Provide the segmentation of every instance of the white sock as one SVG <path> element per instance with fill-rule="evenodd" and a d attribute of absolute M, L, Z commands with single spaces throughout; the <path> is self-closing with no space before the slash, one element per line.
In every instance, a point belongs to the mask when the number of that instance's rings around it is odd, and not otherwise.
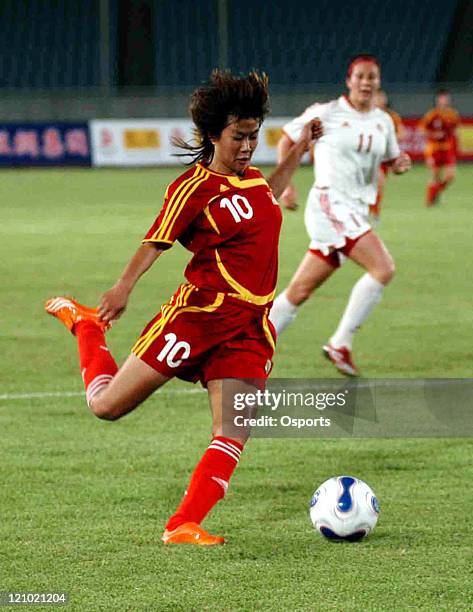
<path fill-rule="evenodd" d="M 269 318 L 276 330 L 277 335 L 278 337 L 295 318 L 297 314 L 298 307 L 290 302 L 286 296 L 286 292 L 284 290 L 274 301 L 271 310 L 269 314 Z"/>
<path fill-rule="evenodd" d="M 376 305 L 380 302 L 384 285 L 375 279 L 369 273 L 365 273 L 357 282 L 354 286 L 344 313 L 336 331 L 328 342 L 335 348 L 347 347 L 351 351 L 354 333 L 363 323 Z"/>

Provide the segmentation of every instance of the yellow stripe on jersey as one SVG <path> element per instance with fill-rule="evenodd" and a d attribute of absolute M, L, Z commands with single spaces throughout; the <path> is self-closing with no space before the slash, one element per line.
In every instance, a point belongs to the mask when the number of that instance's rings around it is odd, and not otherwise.
<path fill-rule="evenodd" d="M 165 225 L 168 223 L 168 219 L 171 213 L 171 210 L 175 199 L 180 197 L 180 195 L 187 186 L 189 184 L 196 180 L 196 174 L 201 172 L 197 166 L 192 176 L 185 180 L 177 187 L 170 200 L 160 226 L 156 231 L 151 237 L 152 240 L 154 240 L 158 234 L 161 234 Z M 169 185 L 166 191 L 166 196 L 169 189 Z"/>
<path fill-rule="evenodd" d="M 266 304 L 274 299 L 275 290 L 266 295 L 258 295 L 254 294 L 240 284 L 232 277 L 223 264 L 219 254 L 217 250 L 215 250 L 217 265 L 220 272 L 227 282 L 238 293 L 229 293 L 230 296 L 261 306 Z"/>
<path fill-rule="evenodd" d="M 192 306 L 184 307 L 180 310 L 174 313 L 169 320 L 169 324 L 179 315 L 185 312 L 212 312 L 216 310 L 223 302 L 226 294 L 222 292 L 218 292 L 216 297 L 213 303 L 209 305 L 205 306 Z"/>
<path fill-rule="evenodd" d="M 137 357 L 141 357 L 149 347 L 161 334 L 166 324 L 171 323 L 179 315 L 185 312 L 214 312 L 223 302 L 225 297 L 224 293 L 219 292 L 212 304 L 203 307 L 197 306 L 186 306 L 191 293 L 197 288 L 190 284 L 183 286 L 174 306 L 164 307 L 162 316 L 135 345 L 131 350 Z"/>
<path fill-rule="evenodd" d="M 151 241 L 157 241 L 170 242 L 170 236 L 172 228 L 180 213 L 183 207 L 191 195 L 201 183 L 205 181 L 209 176 L 207 171 L 199 166 L 196 166 L 196 170 L 192 176 L 184 181 L 176 190 L 169 201 L 165 214 L 159 228 L 150 238 Z"/>
<path fill-rule="evenodd" d="M 160 335 L 164 326 L 172 315 L 174 311 L 180 307 L 188 294 L 192 291 L 192 288 L 187 288 L 187 286 L 183 286 L 174 304 L 168 304 L 163 307 L 162 308 L 161 316 L 153 325 L 137 342 L 133 347 L 132 351 L 136 356 L 141 357 L 156 337 Z"/>
<path fill-rule="evenodd" d="M 170 240 L 165 240 L 157 238 L 150 238 L 148 239 L 144 239 L 142 240 L 142 244 L 147 243 L 151 243 L 155 242 L 164 243 L 172 245 L 174 241 Z"/>
<path fill-rule="evenodd" d="M 171 222 L 165 235 L 165 239 L 169 239 L 172 229 L 174 223 L 179 216 L 184 206 L 194 191 L 203 183 L 208 179 L 209 175 L 206 171 L 204 176 L 200 178 L 195 182 L 190 185 L 186 193 L 180 198 L 179 202 L 176 202 L 175 207 L 173 213 L 173 218 Z"/>
<path fill-rule="evenodd" d="M 156 329 L 160 325 L 162 320 L 173 306 L 167 305 L 161 306 L 161 316 L 146 333 L 139 337 L 138 339 L 132 347 L 130 351 L 137 356 L 141 356 L 140 349 L 144 344 L 149 335 L 150 331 Z"/>
<path fill-rule="evenodd" d="M 195 288 L 193 285 L 183 285 L 174 303 L 175 304 L 169 303 L 163 306 L 161 310 L 161 316 L 150 328 L 146 333 L 141 336 L 132 348 L 132 351 L 136 356 L 141 357 L 156 337 L 161 333 L 162 329 L 174 312 L 183 305 L 187 304 L 187 299 L 190 294 Z"/>
<path fill-rule="evenodd" d="M 143 347 L 147 340 L 153 332 L 160 328 L 162 324 L 163 319 L 165 319 L 171 310 L 177 306 L 173 305 L 167 304 L 161 307 L 161 314 L 160 318 L 156 321 L 150 329 L 138 339 L 134 345 L 131 350 L 135 355 L 140 356 L 142 354 L 140 349 Z"/>
<path fill-rule="evenodd" d="M 264 331 L 268 341 L 274 352 L 275 348 L 275 343 L 269 327 L 268 318 L 268 312 L 266 311 L 263 316 L 262 322 Z"/>
<path fill-rule="evenodd" d="M 210 212 L 209 207 L 208 205 L 203 211 L 207 218 L 207 219 L 212 227 L 216 233 L 220 235 L 220 231 L 213 217 Z"/>
<path fill-rule="evenodd" d="M 168 240 L 170 239 L 166 236 L 168 228 L 172 226 L 176 218 L 175 212 L 183 198 L 193 184 L 197 183 L 202 172 L 197 168 L 191 177 L 182 182 L 177 188 L 171 197 L 167 205 L 167 207 L 159 227 L 151 238 L 154 240 L 162 239 L 163 240 Z"/>
<path fill-rule="evenodd" d="M 207 202 L 208 206 L 217 199 L 220 198 L 222 198 L 222 193 L 219 193 L 213 197 Z M 229 187 L 228 190 L 230 189 Z"/>
<path fill-rule="evenodd" d="M 243 189 L 249 188 L 261 185 L 268 185 L 268 184 L 264 177 L 253 178 L 247 179 L 241 178 L 236 175 L 229 175 L 213 171 L 208 169 L 201 166 L 204 169 L 210 174 L 220 177 L 224 180 L 228 181 L 233 187 L 237 187 Z M 251 169 L 258 170 L 256 167 L 250 166 Z"/>
<path fill-rule="evenodd" d="M 235 175 L 226 177 L 228 181 L 233 187 L 237 187 L 241 189 L 245 189 L 262 185 L 268 186 L 267 181 L 263 177 L 251 179 L 241 179 Z"/>

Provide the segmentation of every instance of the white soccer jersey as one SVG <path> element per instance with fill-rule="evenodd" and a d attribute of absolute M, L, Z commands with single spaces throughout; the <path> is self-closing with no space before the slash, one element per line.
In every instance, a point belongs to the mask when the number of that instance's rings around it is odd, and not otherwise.
<path fill-rule="evenodd" d="M 294 142 L 299 138 L 302 128 L 308 121 L 318 117 L 322 122 L 324 135 L 315 143 L 315 187 L 320 188 L 330 188 L 368 205 L 376 201 L 379 166 L 384 161 L 393 159 L 401 155 L 392 118 L 381 109 L 376 108 L 368 112 L 358 112 L 344 95 L 335 100 L 324 104 L 315 104 L 306 109 L 304 113 L 284 126 L 284 131 Z"/>

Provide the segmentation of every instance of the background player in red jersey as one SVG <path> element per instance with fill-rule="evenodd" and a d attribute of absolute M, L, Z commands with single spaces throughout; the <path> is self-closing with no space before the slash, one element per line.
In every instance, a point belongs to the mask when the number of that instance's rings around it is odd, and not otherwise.
<path fill-rule="evenodd" d="M 404 129 L 401 118 L 398 113 L 393 110 L 390 106 L 388 97 L 385 91 L 380 88 L 375 95 L 375 106 L 389 114 L 393 122 L 397 139 L 400 144 L 404 136 Z M 387 176 L 390 170 L 390 165 L 384 162 L 380 165 L 380 169 L 378 177 L 378 190 L 376 202 L 369 207 L 370 214 L 375 222 L 379 221 L 381 209 L 381 205 L 384 195 L 384 189 Z"/>
<path fill-rule="evenodd" d="M 258 141 L 258 132 L 268 109 L 267 78 L 254 72 L 242 79 L 225 72 L 214 71 L 209 83 L 198 88 L 192 96 L 190 108 L 199 141 L 198 146 L 185 145 L 196 163 L 168 187 L 162 210 L 116 284 L 102 295 L 99 309 L 89 309 L 68 298 L 53 298 L 46 303 L 47 312 L 59 318 L 77 338 L 82 376 L 85 384 L 88 403 L 95 416 L 113 421 L 133 410 L 150 395 L 174 376 L 194 382 L 200 380 L 208 390 L 213 422 L 211 443 L 196 467 L 180 505 L 168 522 L 162 538 L 164 543 L 221 544 L 224 538 L 209 534 L 199 525 L 213 506 L 225 495 L 230 478 L 240 458 L 248 432 L 230 438 L 224 434 L 222 386 L 226 379 L 264 379 L 269 374 L 274 347 L 274 331 L 266 318 L 274 296 L 277 277 L 277 248 L 282 214 L 275 198 L 281 194 L 312 138 L 319 133 L 313 121 L 305 127 L 300 137 L 267 181 L 250 163 Z M 131 292 L 137 281 L 177 239 L 194 255 L 184 272 L 187 280 L 146 327 L 123 365 L 119 370 L 106 345 L 104 332 L 110 323 L 124 312 Z"/>
<path fill-rule="evenodd" d="M 424 131 L 426 139 L 424 154 L 427 165 L 431 172 L 431 179 L 427 186 L 426 197 L 426 206 L 432 206 L 437 200 L 440 194 L 455 177 L 456 165 L 456 129 L 460 120 L 458 113 L 451 106 L 451 94 L 446 90 L 440 90 L 437 94 L 435 100 L 435 107 L 426 113 L 420 123 L 420 127 Z"/>

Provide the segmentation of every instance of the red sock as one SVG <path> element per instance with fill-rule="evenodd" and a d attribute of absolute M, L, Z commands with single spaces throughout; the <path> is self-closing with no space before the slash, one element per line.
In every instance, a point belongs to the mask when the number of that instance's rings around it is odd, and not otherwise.
<path fill-rule="evenodd" d="M 170 531 L 187 522 L 194 522 L 200 524 L 211 509 L 226 493 L 231 476 L 238 463 L 243 447 L 239 442 L 222 436 L 216 436 L 212 441 L 194 470 L 187 490 L 176 512 L 168 521 L 166 529 Z"/>
<path fill-rule="evenodd" d="M 92 397 L 110 383 L 118 368 L 106 344 L 104 332 L 93 321 L 82 321 L 75 324 L 74 331 L 78 341 L 78 347 L 79 351 L 81 372 L 85 387 L 87 401 L 89 405 Z"/>
<path fill-rule="evenodd" d="M 427 194 L 426 199 L 428 204 L 432 204 L 441 189 L 441 183 L 435 182 L 436 183 L 432 183 L 428 184 L 427 190 Z"/>

